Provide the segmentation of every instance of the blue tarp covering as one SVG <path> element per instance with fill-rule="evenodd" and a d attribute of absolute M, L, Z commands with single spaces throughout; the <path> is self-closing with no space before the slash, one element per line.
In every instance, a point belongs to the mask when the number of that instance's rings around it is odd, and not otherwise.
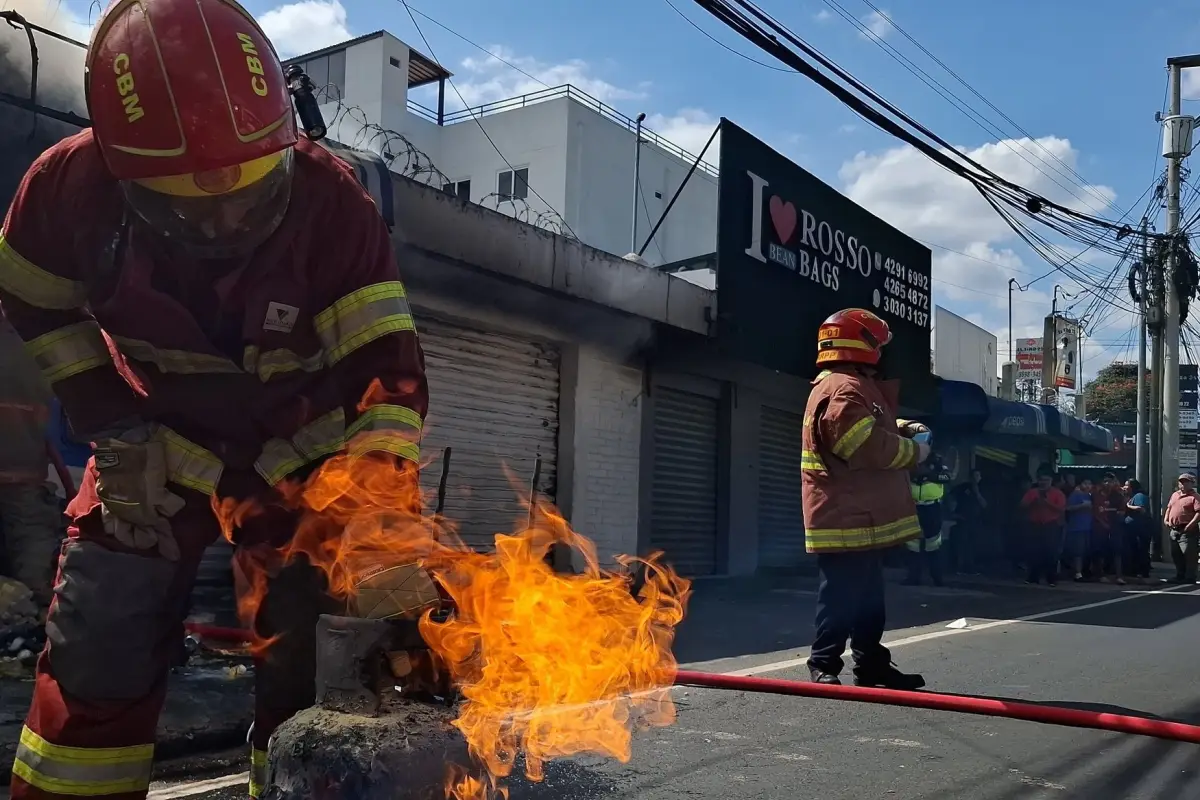
<path fill-rule="evenodd" d="M 987 421 L 983 424 L 983 430 L 992 433 L 1015 435 L 1045 435 L 1050 432 L 1047 423 L 1047 411 L 1052 409 L 1042 405 L 1010 401 L 988 397 L 987 401 L 990 411 Z"/>

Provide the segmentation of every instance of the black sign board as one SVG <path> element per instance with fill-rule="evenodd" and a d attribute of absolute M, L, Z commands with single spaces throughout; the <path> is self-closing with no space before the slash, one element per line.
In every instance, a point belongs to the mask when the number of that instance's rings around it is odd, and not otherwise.
<path fill-rule="evenodd" d="M 932 410 L 936 405 L 936 390 L 931 371 L 931 251 L 862 208 L 728 120 L 722 118 L 718 216 L 717 267 L 718 344 L 727 355 L 802 377 L 815 377 L 816 337 L 821 322 L 840 309 L 859 307 L 878 313 L 892 328 L 893 340 L 884 350 L 882 367 L 887 376 L 902 380 L 902 402 L 911 408 Z"/>

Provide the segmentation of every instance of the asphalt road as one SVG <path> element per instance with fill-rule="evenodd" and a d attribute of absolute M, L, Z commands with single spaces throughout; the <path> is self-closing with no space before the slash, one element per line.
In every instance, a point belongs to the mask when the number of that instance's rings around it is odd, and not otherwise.
<path fill-rule="evenodd" d="M 675 691 L 681 711 L 676 725 L 639 735 L 629 765 L 583 758 L 552 765 L 542 786 L 513 785 L 512 800 L 635 798 L 639 800 L 819 799 L 974 800 L 1146 800 L 1200 796 L 1200 747 L 1138 737 L 996 719 L 872 705 L 681 688 Z M 925 673 L 930 689 L 1043 702 L 1200 723 L 1200 681 L 1196 680 L 1200 638 L 1200 591 L 1063 585 L 1054 590 L 984 583 L 949 589 L 892 589 L 894 659 L 905 668 Z M 683 632 L 680 651 L 714 656 L 697 668 L 799 679 L 806 676 L 800 643 L 810 634 L 811 594 L 799 584 L 750 589 L 713 583 L 709 599 L 698 600 L 696 618 L 706 618 L 703 603 L 742 609 L 737 627 Z M 242 786 L 196 783 L 203 780 L 231 783 L 234 770 L 220 763 L 191 766 L 186 777 L 155 785 L 151 798 L 210 800 L 244 797 Z M 945 627 L 962 616 L 968 620 L 966 629 Z M 753 650 L 768 642 L 784 642 L 783 648 Z"/>

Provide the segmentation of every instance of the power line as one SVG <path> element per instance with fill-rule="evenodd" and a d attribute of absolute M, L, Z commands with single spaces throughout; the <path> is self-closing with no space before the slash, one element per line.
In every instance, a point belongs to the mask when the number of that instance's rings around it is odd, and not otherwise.
<path fill-rule="evenodd" d="M 1043 145 L 1039 140 L 1002 110 L 914 37 L 883 10 L 870 0 L 862 0 L 862 2 L 960 84 L 1000 116 L 1006 122 L 1045 153 L 1064 167 L 1078 182 L 1081 187 L 1089 191 L 1104 203 L 1103 208 L 1109 208 L 1113 202 L 1105 198 L 1073 167 Z M 836 0 L 826 0 L 826 2 L 836 4 Z"/>

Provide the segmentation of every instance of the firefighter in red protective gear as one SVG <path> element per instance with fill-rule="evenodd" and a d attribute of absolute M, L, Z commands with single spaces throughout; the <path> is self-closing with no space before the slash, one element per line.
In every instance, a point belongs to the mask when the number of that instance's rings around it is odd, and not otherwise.
<path fill-rule="evenodd" d="M 93 127 L 51 147 L 28 169 L 0 231 L 0 304 L 36 358 L 81 439 L 93 442 L 94 456 L 68 514 L 71 522 L 29 712 L 14 763 L 12 798 L 145 798 L 169 665 L 181 646 L 183 614 L 203 550 L 220 536 L 211 498 L 254 499 L 268 508 L 283 480 L 303 477 L 334 452 L 390 459 L 414 480 L 428 391 L 422 354 L 386 224 L 347 164 L 297 134 L 294 110 L 279 59 L 260 27 L 234 0 L 115 0 L 96 27 L 86 60 L 86 93 Z M 262 790 L 268 739 L 279 723 L 313 702 L 315 615 L 339 610 L 307 565 L 285 569 L 274 579 L 256 623 L 262 633 L 284 633 L 257 666 L 250 796 Z M 286 543 L 296 519 L 276 507 L 238 529 L 238 547 Z"/>
<path fill-rule="evenodd" d="M 921 534 L 909 483 L 909 472 L 930 455 L 928 446 L 908 438 L 926 427 L 896 419 L 899 383 L 881 379 L 877 372 L 882 350 L 892 339 L 888 324 L 871 311 L 848 308 L 829 317 L 819 328 L 817 364 L 825 368 L 813 382 L 804 417 L 802 456 L 802 490 L 807 551 L 817 555 L 819 578 L 814 640 L 807 663 L 814 682 L 839 685 L 845 647 L 849 639 L 855 663 L 854 684 L 915 691 L 925 685 L 922 676 L 902 673 L 892 665 L 890 653 L 881 643 L 885 627 L 883 552 Z"/>

